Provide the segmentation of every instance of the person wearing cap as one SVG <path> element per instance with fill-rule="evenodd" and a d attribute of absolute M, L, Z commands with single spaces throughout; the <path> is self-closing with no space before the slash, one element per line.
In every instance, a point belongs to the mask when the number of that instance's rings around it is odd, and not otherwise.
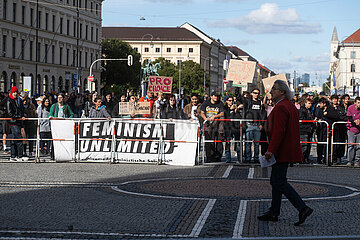
<path fill-rule="evenodd" d="M 21 130 L 23 126 L 23 120 L 25 120 L 24 113 L 24 108 L 22 99 L 19 96 L 17 86 L 12 86 L 7 103 L 7 114 L 13 120 L 10 120 L 9 125 L 11 133 L 10 138 L 15 139 L 22 139 Z M 23 156 L 23 145 L 22 140 L 11 140 L 11 149 L 10 153 L 11 153 L 10 161 L 25 161 L 29 159 Z"/>
<path fill-rule="evenodd" d="M 220 97 L 220 94 L 214 91 L 212 92 L 209 100 L 207 100 L 201 105 L 200 110 L 201 110 L 200 115 L 203 120 L 206 120 L 205 130 L 205 140 L 218 140 L 224 138 L 224 126 L 223 122 L 219 121 L 214 121 L 215 119 L 219 119 L 224 117 L 224 110 L 225 112 L 224 105 L 219 101 Z M 205 147 L 207 162 L 220 162 L 222 156 L 223 150 L 223 146 L 222 142 L 206 142 Z"/>

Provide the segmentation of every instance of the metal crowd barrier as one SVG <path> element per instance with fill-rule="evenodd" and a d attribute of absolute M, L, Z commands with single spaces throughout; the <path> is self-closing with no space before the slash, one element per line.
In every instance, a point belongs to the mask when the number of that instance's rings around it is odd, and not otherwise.
<path fill-rule="evenodd" d="M 334 155 L 333 146 L 336 145 L 345 145 L 347 147 L 350 145 L 360 145 L 360 143 L 355 143 L 334 142 L 334 126 L 337 124 L 346 124 L 349 122 L 339 121 L 340 122 L 335 122 L 332 124 L 331 137 L 331 147 L 330 160 L 332 165 L 333 153 Z M 347 135 L 347 132 L 346 133 Z"/>
<path fill-rule="evenodd" d="M 268 141 L 255 141 L 243 139 L 243 134 L 242 125 L 247 122 L 266 122 L 266 120 L 262 120 L 240 119 L 216 119 L 213 121 L 232 122 L 239 122 L 240 126 L 240 140 L 224 140 L 226 141 L 208 139 L 207 141 L 205 138 L 205 125 L 207 121 L 205 120 L 202 125 L 202 162 L 204 165 L 205 161 L 205 143 L 214 143 L 218 142 L 231 143 L 239 143 L 240 153 L 240 163 L 243 163 L 243 147 L 245 143 L 250 142 L 256 142 L 263 143 Z M 326 137 L 327 141 L 325 142 L 312 142 L 300 141 L 301 144 L 307 144 L 305 143 L 314 144 L 325 144 L 326 146 L 326 164 L 331 166 L 331 162 L 329 162 L 329 125 L 326 121 L 318 120 L 299 120 L 300 123 L 325 123 L 326 125 Z"/>
<path fill-rule="evenodd" d="M 196 160 L 199 164 L 200 154 L 200 140 L 200 126 L 197 127 L 198 131 L 197 137 L 197 141 L 186 141 L 168 140 L 164 139 L 163 126 L 164 123 L 171 123 L 172 121 L 165 119 L 132 118 L 114 118 L 108 119 L 104 118 L 100 119 L 82 118 L 26 118 L 24 119 L 17 119 L 20 121 L 37 121 L 36 132 L 36 138 L 22 138 L 16 139 L 10 138 L 6 138 L 6 141 L 36 141 L 35 147 L 35 151 L 34 162 L 38 163 L 41 162 L 40 145 L 40 141 L 74 141 L 75 157 L 72 161 L 77 162 L 81 162 L 80 155 L 80 141 L 83 140 L 111 141 L 111 159 L 108 163 L 115 163 L 115 145 L 116 141 L 151 141 L 159 143 L 158 154 L 158 159 L 157 164 L 162 164 L 165 156 L 164 145 L 165 142 L 193 143 L 197 143 L 197 153 Z M 151 121 L 160 124 L 161 136 L 157 139 L 117 139 L 115 129 L 116 123 L 113 124 L 114 128 L 111 138 L 80 138 L 80 122 L 83 121 L 100 121 L 98 120 L 106 121 L 120 122 L 123 121 Z M 74 133 L 75 139 L 64 139 L 66 138 L 58 139 L 53 138 L 51 139 L 40 138 L 40 120 L 70 120 L 74 121 Z M 9 121 L 15 119 L 9 118 L 0 118 L 0 120 L 4 120 Z M 182 120 L 188 122 L 190 120 Z"/>

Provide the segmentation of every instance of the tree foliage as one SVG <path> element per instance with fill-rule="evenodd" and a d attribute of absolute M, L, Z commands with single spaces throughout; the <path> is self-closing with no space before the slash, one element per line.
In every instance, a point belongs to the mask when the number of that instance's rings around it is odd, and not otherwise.
<path fill-rule="evenodd" d="M 133 55 L 133 65 L 128 67 L 127 61 L 102 61 L 102 66 L 104 67 L 104 71 L 102 73 L 102 78 L 105 85 L 104 88 L 109 89 L 116 87 L 117 89 L 120 88 L 120 91 L 124 92 L 127 90 L 135 90 L 139 89 L 140 80 L 139 72 L 140 74 L 140 54 L 135 50 L 127 43 L 123 41 L 116 39 L 106 39 L 102 41 L 102 58 L 111 59 L 126 59 L 129 55 Z"/>

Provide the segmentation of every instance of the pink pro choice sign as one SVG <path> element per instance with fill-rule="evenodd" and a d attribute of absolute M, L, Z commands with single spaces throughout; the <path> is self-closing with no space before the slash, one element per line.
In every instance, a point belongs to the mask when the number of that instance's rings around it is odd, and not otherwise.
<path fill-rule="evenodd" d="M 149 78 L 149 82 L 148 91 L 151 92 L 158 92 L 167 93 L 171 93 L 172 89 L 172 77 L 156 76 L 150 76 Z"/>

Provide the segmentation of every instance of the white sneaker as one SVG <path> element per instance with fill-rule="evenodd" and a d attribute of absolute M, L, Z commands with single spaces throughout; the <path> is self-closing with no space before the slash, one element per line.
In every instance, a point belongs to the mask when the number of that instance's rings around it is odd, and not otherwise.
<path fill-rule="evenodd" d="M 29 157 L 23 157 L 18 159 L 20 160 L 18 161 L 28 161 L 29 159 Z"/>
<path fill-rule="evenodd" d="M 11 161 L 18 161 L 18 158 L 12 158 L 12 157 L 8 160 Z"/>

